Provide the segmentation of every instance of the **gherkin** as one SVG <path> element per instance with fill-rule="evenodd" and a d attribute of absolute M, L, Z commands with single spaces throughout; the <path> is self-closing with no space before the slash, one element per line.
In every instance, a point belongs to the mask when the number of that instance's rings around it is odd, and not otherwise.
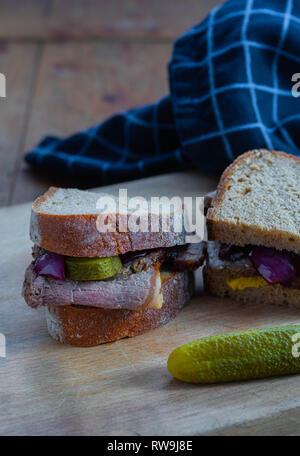
<path fill-rule="evenodd" d="M 122 270 L 122 262 L 118 256 L 113 256 L 115 257 L 97 258 L 66 257 L 65 258 L 65 262 L 67 274 L 68 277 L 73 280 L 83 281 L 94 280 L 101 280 L 106 279 L 113 276 Z"/>
<path fill-rule="evenodd" d="M 300 373 L 300 354 L 297 350 L 297 340 L 300 340 L 300 325 L 287 325 L 278 327 L 218 335 L 197 340 L 177 348 L 170 354 L 168 361 L 168 369 L 175 378 L 189 383 L 209 383 L 226 382 L 281 375 Z"/>

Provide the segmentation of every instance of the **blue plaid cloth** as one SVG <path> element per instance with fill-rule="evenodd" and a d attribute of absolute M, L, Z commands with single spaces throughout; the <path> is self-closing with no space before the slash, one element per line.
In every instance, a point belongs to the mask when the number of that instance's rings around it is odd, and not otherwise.
<path fill-rule="evenodd" d="M 64 172 L 74 177 L 96 178 L 99 184 L 103 184 L 194 167 L 218 174 L 238 155 L 250 149 L 265 147 L 298 155 L 300 144 L 300 100 L 292 96 L 292 75 L 300 69 L 300 0 L 230 0 L 212 11 L 204 21 L 188 31 L 176 41 L 169 67 L 170 95 L 153 104 L 117 114 L 99 125 L 66 138 L 47 137 L 32 151 L 25 156 L 27 162 L 50 173 Z"/>

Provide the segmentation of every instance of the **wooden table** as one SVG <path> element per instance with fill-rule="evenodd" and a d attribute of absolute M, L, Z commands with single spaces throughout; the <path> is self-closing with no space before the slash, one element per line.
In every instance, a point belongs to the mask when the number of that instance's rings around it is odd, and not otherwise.
<path fill-rule="evenodd" d="M 30 263 L 30 243 L 28 233 L 30 204 L 24 204 L 0 210 L 1 225 L 0 230 L 0 332 L 5 333 L 7 344 L 7 358 L 0 358 L 0 434 L 17 435 L 187 435 L 300 435 L 300 383 L 298 375 L 215 385 L 192 385 L 182 383 L 172 378 L 166 367 L 167 358 L 171 351 L 178 346 L 198 338 L 221 333 L 300 322 L 300 310 L 282 307 L 238 304 L 226 299 L 205 296 L 202 291 L 201 270 L 197 274 L 197 295 L 178 317 L 167 325 L 140 336 L 90 348 L 77 348 L 59 344 L 52 340 L 47 332 L 43 309 L 34 310 L 26 306 L 20 294 L 25 267 Z M 164 195 L 199 196 L 215 187 L 216 182 L 196 171 L 150 178 L 121 185 L 128 188 L 129 195 Z M 113 194 L 118 191 L 118 185 L 104 189 Z"/>
<path fill-rule="evenodd" d="M 24 152 L 30 149 L 45 135 L 66 135 L 93 125 L 120 110 L 151 102 L 168 93 L 167 74 L 167 63 L 171 55 L 173 41 L 188 28 L 201 20 L 219 0 L 88 0 L 69 0 L 65 2 L 57 0 L 0 0 L 0 72 L 5 74 L 7 82 L 7 99 L 0 98 L 0 207 L 32 200 L 51 184 L 75 186 L 83 186 L 80 182 L 49 178 L 32 172 L 23 161 Z"/>

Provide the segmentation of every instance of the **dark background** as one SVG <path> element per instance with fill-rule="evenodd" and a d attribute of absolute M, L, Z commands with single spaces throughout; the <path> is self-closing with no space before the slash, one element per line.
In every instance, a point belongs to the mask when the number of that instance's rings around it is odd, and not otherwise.
<path fill-rule="evenodd" d="M 40 0 L 0 0 L 0 73 L 5 74 L 7 83 L 7 98 L 0 98 L 0 205 L 5 206 L 32 200 L 50 185 L 79 185 L 78 183 L 46 178 L 33 173 L 23 161 L 24 152 L 32 147 L 46 134 L 65 135 L 88 127 L 104 119 L 116 111 L 153 101 L 168 92 L 166 66 L 171 54 L 173 41 L 187 29 L 203 19 L 218 2 L 214 0 Z"/>

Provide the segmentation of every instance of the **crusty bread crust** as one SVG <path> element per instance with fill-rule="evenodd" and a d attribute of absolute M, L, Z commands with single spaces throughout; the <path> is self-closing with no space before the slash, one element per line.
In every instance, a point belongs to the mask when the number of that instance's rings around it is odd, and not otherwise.
<path fill-rule="evenodd" d="M 262 245 L 279 249 L 284 249 L 300 253 L 300 236 L 292 233 L 288 234 L 280 230 L 267 231 L 260 228 L 258 224 L 251 226 L 241 223 L 226 222 L 226 220 L 217 220 L 216 215 L 223 201 L 230 184 L 231 177 L 239 167 L 242 167 L 246 160 L 253 155 L 258 153 L 263 154 L 271 154 L 275 156 L 281 156 L 300 164 L 300 158 L 280 151 L 269 151 L 264 148 L 259 150 L 253 150 L 241 155 L 231 164 L 224 171 L 219 182 L 216 194 L 207 213 L 207 231 L 208 239 L 214 241 L 219 241 L 225 243 L 232 243 L 236 245 L 244 245 L 249 244 L 258 245 Z"/>
<path fill-rule="evenodd" d="M 116 222 L 117 232 L 112 232 L 100 233 L 97 228 L 97 224 L 98 214 L 87 214 L 63 215 L 44 213 L 40 211 L 41 204 L 53 196 L 58 189 L 52 186 L 47 192 L 36 200 L 33 205 L 31 214 L 30 233 L 31 240 L 37 245 L 47 250 L 63 255 L 85 257 L 104 257 L 118 255 L 131 251 L 164 247 L 169 247 L 185 244 L 185 232 L 175 232 L 172 228 L 172 217 L 171 215 L 170 231 L 150 232 L 133 232 L 129 231 L 123 232 L 119 232 L 119 228 L 122 215 L 116 214 Z"/>
<path fill-rule="evenodd" d="M 162 289 L 164 300 L 162 309 L 149 309 L 141 311 L 120 310 L 110 310 L 69 306 L 55 307 L 46 307 L 46 320 L 49 333 L 53 338 L 59 342 L 84 347 L 96 345 L 138 335 L 167 323 L 176 316 L 183 307 L 192 297 L 194 290 L 194 278 L 193 273 L 181 272 L 177 273 L 170 273 L 163 284 Z"/>
<path fill-rule="evenodd" d="M 233 269 L 230 274 L 228 270 L 213 267 L 208 263 L 203 269 L 203 275 L 204 287 L 207 292 L 222 297 L 228 297 L 236 301 L 243 303 L 254 303 L 278 305 L 287 305 L 287 306 L 300 308 L 300 290 L 285 287 L 279 284 L 271 285 L 269 284 L 265 286 L 257 288 L 246 288 L 243 290 L 233 290 L 227 285 L 227 280 L 243 276 L 247 276 L 251 277 L 255 275 L 248 271 L 244 274 Z"/>

